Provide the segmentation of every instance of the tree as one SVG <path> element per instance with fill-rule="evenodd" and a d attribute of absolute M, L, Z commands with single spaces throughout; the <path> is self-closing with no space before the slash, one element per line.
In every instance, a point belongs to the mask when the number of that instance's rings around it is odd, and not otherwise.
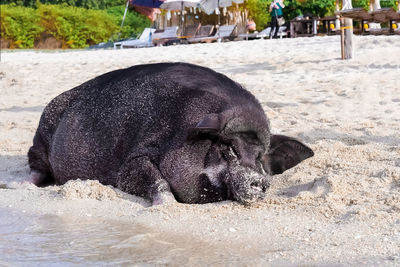
<path fill-rule="evenodd" d="M 306 0 L 301 4 L 300 8 L 303 14 L 307 14 L 305 13 L 311 14 L 315 16 L 321 17 L 325 17 L 326 15 L 330 15 L 334 13 L 335 9 L 335 1 L 333 0 L 317 0 L 319 1 L 313 0 Z"/>
<path fill-rule="evenodd" d="M 17 6 L 34 7 L 36 7 L 36 1 L 34 0 L 1 0 L 1 4 L 4 5 L 8 5 L 13 4 Z"/>

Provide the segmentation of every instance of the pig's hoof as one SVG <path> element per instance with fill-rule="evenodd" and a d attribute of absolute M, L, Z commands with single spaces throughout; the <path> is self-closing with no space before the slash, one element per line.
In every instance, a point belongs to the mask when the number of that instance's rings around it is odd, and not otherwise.
<path fill-rule="evenodd" d="M 28 183 L 29 182 L 37 186 L 41 185 L 44 181 L 45 179 L 45 175 L 42 173 L 38 171 L 32 170 L 28 179 Z"/>
<path fill-rule="evenodd" d="M 160 192 L 155 195 L 152 202 L 153 206 L 158 205 L 171 205 L 177 203 L 176 199 L 175 198 L 171 192 Z"/>

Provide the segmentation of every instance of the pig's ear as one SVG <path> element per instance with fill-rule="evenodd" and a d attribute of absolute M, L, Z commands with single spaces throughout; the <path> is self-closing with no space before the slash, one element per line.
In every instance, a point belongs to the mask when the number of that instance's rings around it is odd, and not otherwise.
<path fill-rule="evenodd" d="M 187 139 L 188 141 L 192 141 L 204 138 L 215 136 L 217 136 L 225 126 L 225 120 L 223 115 L 222 114 L 218 114 L 212 113 L 213 114 L 209 114 L 205 117 L 193 128 L 189 128 L 188 131 Z"/>
<path fill-rule="evenodd" d="M 314 155 L 314 152 L 308 147 L 299 141 L 293 138 L 281 135 L 271 135 L 270 142 L 270 146 L 269 153 L 264 156 L 263 161 L 264 170 L 269 171 L 270 175 L 280 174 L 289 169 L 295 166 L 304 160 Z"/>

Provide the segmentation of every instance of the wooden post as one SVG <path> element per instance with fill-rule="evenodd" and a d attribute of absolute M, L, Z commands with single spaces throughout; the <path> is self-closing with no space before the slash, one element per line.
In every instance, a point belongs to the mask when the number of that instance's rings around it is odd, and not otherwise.
<path fill-rule="evenodd" d="M 341 51 L 342 59 L 349 59 L 353 58 L 353 43 L 352 39 L 353 33 L 353 20 L 349 18 L 341 18 Z"/>
<path fill-rule="evenodd" d="M 290 36 L 291 38 L 295 38 L 296 37 L 295 34 L 294 23 L 292 22 L 290 22 Z"/>
<path fill-rule="evenodd" d="M 317 20 L 315 19 L 313 19 L 313 25 L 312 30 L 313 28 L 312 32 L 313 30 L 312 35 L 315 36 L 316 36 L 318 32 L 317 27 Z"/>
<path fill-rule="evenodd" d="M 344 31 L 343 26 L 344 22 L 344 18 L 341 18 L 340 20 L 341 24 L 340 22 L 341 26 L 341 55 L 342 61 L 345 57 L 344 50 Z"/>

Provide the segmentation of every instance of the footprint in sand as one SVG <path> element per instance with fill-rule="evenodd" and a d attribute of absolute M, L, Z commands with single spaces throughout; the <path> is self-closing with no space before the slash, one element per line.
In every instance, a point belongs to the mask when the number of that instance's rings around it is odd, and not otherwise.
<path fill-rule="evenodd" d="M 361 145 L 366 145 L 368 142 L 362 139 L 350 137 L 343 137 L 345 138 L 341 138 L 340 141 L 350 146 Z"/>
<path fill-rule="evenodd" d="M 11 122 L 10 124 L 9 122 L 8 128 L 9 130 L 14 129 L 18 126 L 17 125 L 15 122 Z"/>
<path fill-rule="evenodd" d="M 396 168 L 397 167 L 400 167 L 400 157 L 395 163 Z"/>
<path fill-rule="evenodd" d="M 321 177 L 307 183 L 296 185 L 291 186 L 283 189 L 278 193 L 279 195 L 291 198 L 292 197 L 303 196 L 307 196 L 311 198 L 316 197 L 322 196 L 326 196 L 329 192 L 331 189 L 331 187 L 327 181 L 326 177 Z"/>
<path fill-rule="evenodd" d="M 16 79 L 12 79 L 10 83 L 10 87 L 16 85 L 17 84 L 17 80 Z"/>

